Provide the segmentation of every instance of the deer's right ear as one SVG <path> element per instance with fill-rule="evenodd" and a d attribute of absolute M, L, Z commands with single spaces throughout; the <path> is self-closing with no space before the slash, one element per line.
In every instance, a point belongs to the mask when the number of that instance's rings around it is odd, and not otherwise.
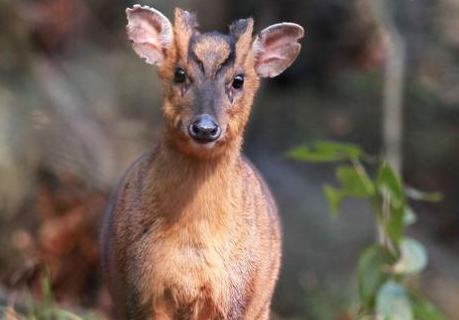
<path fill-rule="evenodd" d="M 147 6 L 134 5 L 133 8 L 128 8 L 126 12 L 128 23 L 127 28 L 126 26 L 128 36 L 136 53 L 148 63 L 159 65 L 165 60 L 166 50 L 173 42 L 173 30 L 170 21 L 160 12 Z"/>

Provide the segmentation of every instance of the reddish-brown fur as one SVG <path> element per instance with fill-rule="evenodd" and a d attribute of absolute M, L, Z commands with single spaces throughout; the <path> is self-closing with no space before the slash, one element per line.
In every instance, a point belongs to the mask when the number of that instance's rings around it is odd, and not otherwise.
<path fill-rule="evenodd" d="M 165 129 L 163 139 L 157 148 L 138 159 L 125 174 L 112 198 L 104 221 L 101 239 L 102 262 L 118 314 L 124 319 L 180 320 L 255 319 L 268 319 L 271 300 L 280 265 L 281 245 L 280 225 L 275 204 L 261 176 L 241 154 L 242 135 L 259 82 L 256 67 L 256 56 L 252 49 L 252 20 L 248 20 L 244 30 L 237 35 L 234 64 L 224 70 L 229 82 L 235 74 L 243 73 L 245 77 L 244 92 L 236 92 L 218 106 L 218 119 L 224 133 L 212 148 L 206 148 L 193 142 L 181 128 L 183 123 L 187 124 L 195 113 L 187 89 L 171 83 L 178 63 L 191 75 L 196 75 L 200 66 L 189 59 L 189 42 L 195 31 L 194 16 L 177 9 L 173 31 L 175 43 L 163 49 L 164 57 L 160 56 L 159 73 L 163 83 Z M 199 35 L 193 54 L 204 61 L 206 76 L 213 77 L 219 66 L 230 54 L 231 48 L 218 35 Z M 158 51 L 157 44 L 148 47 Z"/>

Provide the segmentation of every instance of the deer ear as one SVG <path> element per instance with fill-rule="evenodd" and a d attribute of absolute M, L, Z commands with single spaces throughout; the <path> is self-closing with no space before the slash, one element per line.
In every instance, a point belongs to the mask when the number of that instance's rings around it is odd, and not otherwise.
<path fill-rule="evenodd" d="M 259 77 L 274 77 L 278 75 L 290 66 L 299 54 L 301 47 L 299 41 L 304 35 L 304 31 L 301 26 L 293 23 L 280 23 L 271 26 L 263 30 L 257 37 L 254 42 L 252 47 L 255 58 L 255 69 Z"/>
<path fill-rule="evenodd" d="M 136 53 L 148 63 L 153 64 L 160 65 L 165 58 L 166 50 L 173 42 L 173 30 L 170 21 L 160 12 L 147 6 L 134 5 L 132 9 L 128 8 L 126 12 L 128 23 L 127 28 L 126 26 L 128 36 Z"/>

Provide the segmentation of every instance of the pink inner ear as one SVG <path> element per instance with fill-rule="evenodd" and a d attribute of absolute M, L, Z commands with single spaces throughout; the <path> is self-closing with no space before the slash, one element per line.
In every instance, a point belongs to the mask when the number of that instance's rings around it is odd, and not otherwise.
<path fill-rule="evenodd" d="M 257 61 L 259 63 L 267 63 L 273 60 L 279 59 L 283 59 L 285 58 L 276 52 L 280 51 L 279 48 L 274 47 L 269 50 L 263 51 L 262 55 L 261 53 Z"/>
<path fill-rule="evenodd" d="M 127 31 L 129 39 L 132 41 L 134 49 L 139 56 L 145 59 L 147 63 L 154 64 L 159 64 L 164 60 L 165 48 L 168 46 L 172 39 L 172 28 L 169 21 L 159 12 L 153 9 L 146 7 L 135 6 L 133 9 L 128 9 L 127 12 L 128 22 Z"/>
<path fill-rule="evenodd" d="M 164 55 L 159 48 L 154 45 L 150 43 L 137 43 L 139 44 L 133 43 L 133 47 L 136 53 L 148 63 L 151 64 L 160 63 L 164 60 Z"/>
<path fill-rule="evenodd" d="M 256 58 L 256 70 L 260 77 L 274 77 L 281 73 L 293 63 L 299 53 L 301 46 L 298 42 L 304 35 L 303 29 L 299 26 L 295 24 L 285 23 L 270 26 L 262 32 L 254 44 L 254 51 Z"/>
<path fill-rule="evenodd" d="M 143 21 L 139 21 L 140 25 L 133 27 L 128 26 L 128 34 L 129 38 L 133 43 L 133 47 L 137 54 L 142 58 L 146 59 L 146 62 L 152 64 L 156 62 L 160 62 L 162 59 L 162 50 L 161 45 L 159 41 L 159 35 L 158 31 L 154 28 L 150 26 Z"/>
<path fill-rule="evenodd" d="M 133 41 L 138 42 L 144 42 L 155 43 L 159 44 L 159 36 L 161 28 L 161 25 L 157 24 L 157 21 L 150 19 L 146 20 L 140 19 L 143 17 L 136 17 L 129 21 L 131 22 L 128 24 L 133 26 L 130 29 L 130 36 Z"/>

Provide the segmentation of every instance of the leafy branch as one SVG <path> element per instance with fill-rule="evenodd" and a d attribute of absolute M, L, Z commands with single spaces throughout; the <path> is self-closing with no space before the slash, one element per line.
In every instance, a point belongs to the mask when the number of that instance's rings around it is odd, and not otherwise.
<path fill-rule="evenodd" d="M 358 287 L 360 302 L 360 307 L 358 319 L 395 320 L 447 320 L 429 301 L 425 299 L 409 285 L 410 278 L 422 271 L 427 264 L 427 254 L 421 243 L 404 235 L 405 228 L 416 221 L 416 215 L 409 205 L 408 199 L 419 201 L 441 201 L 441 193 L 426 193 L 404 185 L 400 178 L 384 158 L 367 155 L 358 145 L 325 141 L 317 141 L 310 147 L 302 145 L 289 151 L 286 156 L 299 161 L 324 163 L 329 162 L 341 162 L 336 166 L 335 173 L 340 187 L 324 185 L 324 192 L 333 216 L 338 215 L 340 205 L 345 198 L 356 198 L 370 201 L 379 229 L 378 243 L 369 246 L 361 253 L 358 264 Z M 370 166 L 375 169 L 376 174 L 371 176 L 364 165 Z"/>

